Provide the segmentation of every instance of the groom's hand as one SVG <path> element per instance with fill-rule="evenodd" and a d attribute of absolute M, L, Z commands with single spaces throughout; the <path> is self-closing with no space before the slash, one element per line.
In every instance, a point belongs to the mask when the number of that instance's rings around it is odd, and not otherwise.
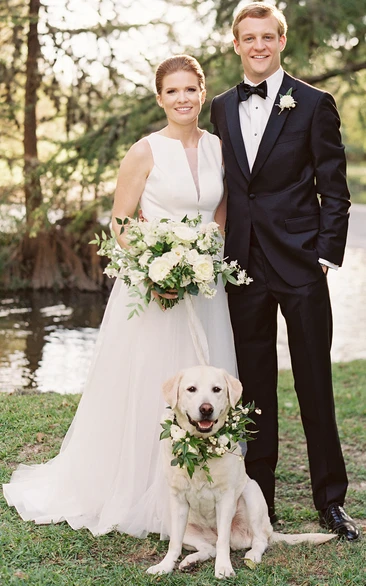
<path fill-rule="evenodd" d="M 327 275 L 329 267 L 325 265 L 321 265 L 321 267 L 325 275 Z"/>

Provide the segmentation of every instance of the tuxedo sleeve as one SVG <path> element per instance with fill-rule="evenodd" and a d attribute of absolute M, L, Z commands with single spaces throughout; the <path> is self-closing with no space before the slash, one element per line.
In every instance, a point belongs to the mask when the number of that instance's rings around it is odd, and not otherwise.
<path fill-rule="evenodd" d="M 346 163 L 344 147 L 341 140 L 340 127 L 340 120 L 334 99 L 330 94 L 323 93 L 317 103 L 312 121 L 311 138 L 311 147 L 314 165 L 316 186 L 320 199 L 321 206 L 320 215 L 320 228 L 317 240 L 316 247 L 319 257 L 324 258 L 334 264 L 341 266 L 343 259 L 347 235 L 349 215 L 350 197 L 346 179 Z"/>

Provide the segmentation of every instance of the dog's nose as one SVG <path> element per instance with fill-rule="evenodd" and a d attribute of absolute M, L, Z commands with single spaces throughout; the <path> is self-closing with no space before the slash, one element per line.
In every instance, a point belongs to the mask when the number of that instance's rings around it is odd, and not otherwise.
<path fill-rule="evenodd" d="M 213 406 L 209 403 L 203 403 L 199 408 L 200 413 L 205 416 L 208 416 L 212 414 L 213 412 Z"/>

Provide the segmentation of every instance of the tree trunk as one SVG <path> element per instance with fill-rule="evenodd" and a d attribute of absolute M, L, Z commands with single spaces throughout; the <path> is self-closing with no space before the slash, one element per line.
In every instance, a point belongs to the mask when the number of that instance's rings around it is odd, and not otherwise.
<path fill-rule="evenodd" d="M 38 59 L 40 49 L 38 35 L 38 23 L 40 4 L 40 0 L 29 0 L 29 29 L 27 41 L 26 81 L 25 96 L 24 121 L 24 185 L 27 223 L 30 228 L 32 221 L 32 212 L 41 205 L 42 201 L 41 185 L 38 170 L 39 164 L 37 146 L 37 124 L 36 117 L 37 91 L 40 84 L 40 80 L 38 68 Z"/>

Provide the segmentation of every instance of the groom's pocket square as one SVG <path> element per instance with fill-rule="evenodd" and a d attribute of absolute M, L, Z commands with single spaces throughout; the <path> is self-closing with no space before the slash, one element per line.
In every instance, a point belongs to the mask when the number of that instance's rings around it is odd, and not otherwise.
<path fill-rule="evenodd" d="M 319 214 L 314 214 L 312 215 L 295 218 L 285 220 L 286 229 L 288 233 L 298 233 L 307 231 L 312 230 L 319 230 Z"/>

